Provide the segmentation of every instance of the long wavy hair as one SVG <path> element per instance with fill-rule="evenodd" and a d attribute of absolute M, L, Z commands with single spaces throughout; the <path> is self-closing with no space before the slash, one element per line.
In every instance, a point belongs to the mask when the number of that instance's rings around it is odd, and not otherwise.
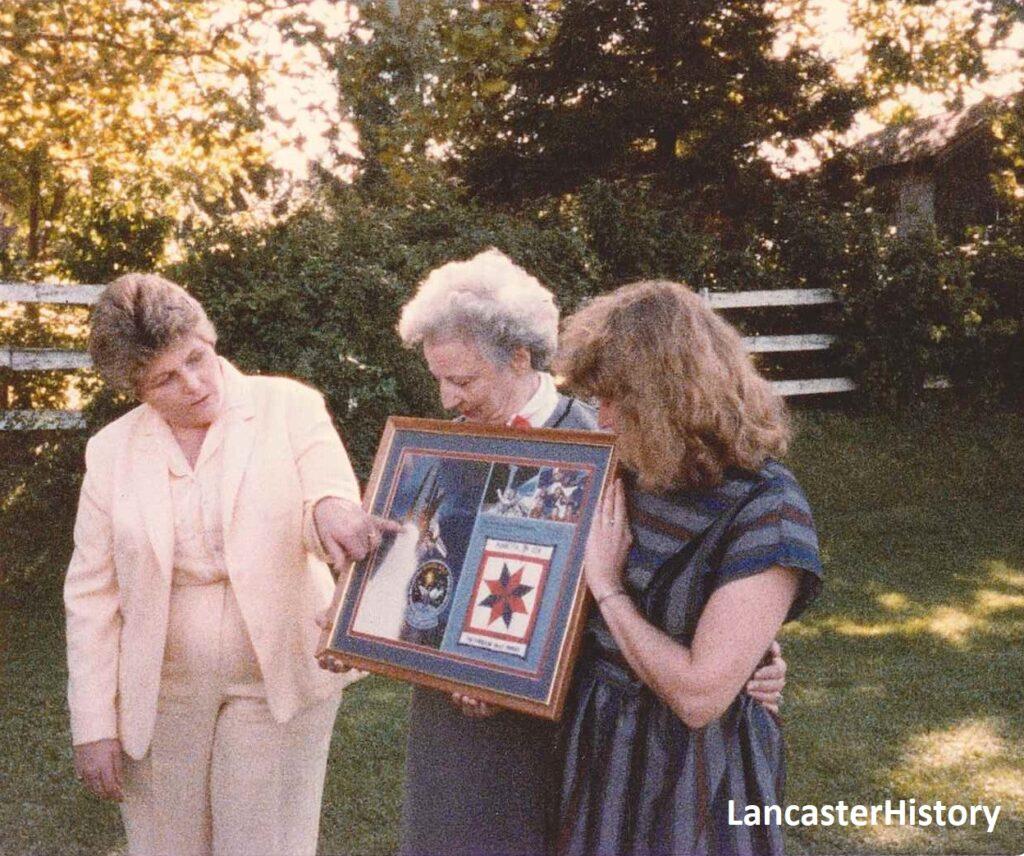
<path fill-rule="evenodd" d="M 658 491 L 707 488 L 720 483 L 728 467 L 757 471 L 767 459 L 785 455 L 791 433 L 783 400 L 756 370 L 737 331 L 712 311 L 706 302 L 684 285 L 666 281 L 646 281 L 628 285 L 596 298 L 566 320 L 554 368 L 576 391 L 612 402 L 619 412 L 619 453 L 624 463 L 636 471 L 642 489 Z"/>

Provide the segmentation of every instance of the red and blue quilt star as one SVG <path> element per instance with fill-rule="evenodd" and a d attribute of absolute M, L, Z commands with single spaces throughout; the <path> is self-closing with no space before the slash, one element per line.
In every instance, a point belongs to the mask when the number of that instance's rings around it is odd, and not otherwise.
<path fill-rule="evenodd" d="M 491 593 L 480 602 L 480 606 L 484 606 L 492 608 L 488 623 L 492 623 L 500 616 L 508 629 L 514 614 L 527 614 L 527 610 L 522 597 L 533 590 L 533 586 L 522 584 L 523 566 L 514 573 L 510 573 L 507 562 L 502 568 L 499 580 L 485 580 Z"/>

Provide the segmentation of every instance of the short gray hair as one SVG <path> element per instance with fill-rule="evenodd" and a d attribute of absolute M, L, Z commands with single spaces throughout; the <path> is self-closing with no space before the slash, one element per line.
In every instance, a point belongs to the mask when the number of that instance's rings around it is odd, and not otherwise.
<path fill-rule="evenodd" d="M 499 250 L 491 248 L 466 261 L 451 262 L 434 269 L 420 284 L 414 297 L 404 306 L 398 326 L 399 335 L 406 346 L 414 347 L 429 339 L 470 337 L 498 363 L 508 365 L 517 347 L 525 347 L 529 352 L 533 369 L 547 368 L 557 346 L 559 312 L 551 292 Z"/>
<path fill-rule="evenodd" d="M 158 274 L 125 274 L 109 283 L 96 302 L 91 317 L 89 351 L 95 367 L 107 383 L 121 390 L 133 391 L 140 375 L 158 354 L 184 337 L 194 333 L 212 345 L 216 343 L 216 332 L 201 305 L 181 287 Z"/>

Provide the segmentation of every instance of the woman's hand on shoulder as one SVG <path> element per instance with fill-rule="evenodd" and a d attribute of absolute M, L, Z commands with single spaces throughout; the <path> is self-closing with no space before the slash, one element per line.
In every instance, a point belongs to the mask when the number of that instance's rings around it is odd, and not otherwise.
<path fill-rule="evenodd" d="M 605 493 L 594 515 L 586 547 L 584 562 L 584 572 L 587 583 L 595 599 L 601 601 L 610 594 L 622 588 L 622 579 L 628 553 L 632 543 L 632 535 L 629 524 L 625 490 L 621 479 L 615 479 L 614 484 Z"/>
<path fill-rule="evenodd" d="M 73 760 L 76 778 L 95 796 L 106 799 L 123 800 L 123 764 L 121 743 L 117 738 L 108 738 L 77 745 L 73 747 Z"/>
<path fill-rule="evenodd" d="M 360 505 L 350 500 L 329 496 L 318 501 L 313 510 L 313 516 L 319 538 L 334 567 L 339 570 L 352 561 L 359 561 L 380 544 L 385 534 L 399 531 L 402 524 L 368 514 Z"/>

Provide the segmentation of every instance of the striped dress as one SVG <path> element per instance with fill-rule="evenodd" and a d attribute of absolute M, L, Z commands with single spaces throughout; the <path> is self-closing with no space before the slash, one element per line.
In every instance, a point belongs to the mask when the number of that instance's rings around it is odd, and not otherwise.
<path fill-rule="evenodd" d="M 593 609 L 563 725 L 564 762 L 559 815 L 558 852 L 575 856 L 613 856 L 782 854 L 781 828 L 729 825 L 729 801 L 733 802 L 733 817 L 742 817 L 744 806 L 781 803 L 785 764 L 780 724 L 761 706 L 741 693 L 718 720 L 699 730 L 691 730 L 632 673 L 598 611 Z M 722 484 L 707 491 L 681 491 L 657 495 L 637 491 L 627 479 L 634 543 L 627 561 L 625 588 L 648 620 L 685 645 L 689 645 L 706 602 L 721 585 L 780 565 L 801 571 L 798 592 L 787 620 L 795 618 L 819 592 L 821 572 L 816 533 L 807 501 L 791 473 L 778 462 L 768 462 L 758 473 L 730 472 Z"/>

